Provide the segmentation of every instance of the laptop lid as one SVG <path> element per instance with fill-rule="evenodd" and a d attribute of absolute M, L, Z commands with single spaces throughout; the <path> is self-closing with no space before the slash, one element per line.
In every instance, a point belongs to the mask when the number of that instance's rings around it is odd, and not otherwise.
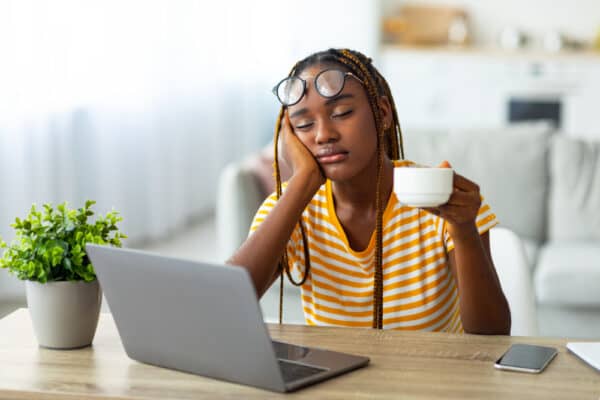
<path fill-rule="evenodd" d="M 149 254 L 138 251 L 113 248 L 88 244 L 86 248 L 111 311 L 126 352 L 130 358 L 151 364 L 283 392 L 285 387 L 275 356 L 273 346 L 263 321 L 255 317 L 261 313 L 257 301 L 248 301 L 257 298 L 252 285 L 246 285 L 249 278 L 244 268 L 193 262 Z"/>
<path fill-rule="evenodd" d="M 140 251 L 88 244 L 86 249 L 94 267 L 128 356 L 141 362 L 281 392 L 294 390 L 341 374 L 368 364 L 369 358 L 349 354 L 292 345 L 280 342 L 272 342 L 264 323 L 256 294 L 247 271 L 240 267 L 191 261 L 162 256 Z"/>

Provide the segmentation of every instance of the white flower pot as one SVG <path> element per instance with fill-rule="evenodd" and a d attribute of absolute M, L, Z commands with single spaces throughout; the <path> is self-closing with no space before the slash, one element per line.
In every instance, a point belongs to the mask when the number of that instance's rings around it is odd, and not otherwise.
<path fill-rule="evenodd" d="M 26 281 L 26 289 L 27 301 L 36 337 L 40 346 L 49 348 L 62 349 L 69 349 L 85 347 L 91 344 L 97 327 L 102 297 L 100 288 L 97 280 L 91 282 L 75 281 L 66 281 L 50 282 L 42 284 L 31 281 Z"/>

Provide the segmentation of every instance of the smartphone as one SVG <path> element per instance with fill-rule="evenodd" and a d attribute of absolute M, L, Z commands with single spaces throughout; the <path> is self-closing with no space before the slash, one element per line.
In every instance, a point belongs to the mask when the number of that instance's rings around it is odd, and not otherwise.
<path fill-rule="evenodd" d="M 525 344 L 513 344 L 495 363 L 495 368 L 523 372 L 536 373 L 540 373 L 558 353 L 556 348 L 533 345 Z"/>

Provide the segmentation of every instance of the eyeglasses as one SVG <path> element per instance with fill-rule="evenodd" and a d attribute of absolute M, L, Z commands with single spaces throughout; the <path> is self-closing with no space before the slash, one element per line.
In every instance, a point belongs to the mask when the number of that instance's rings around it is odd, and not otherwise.
<path fill-rule="evenodd" d="M 344 87 L 346 79 L 349 76 L 354 78 L 364 85 L 363 81 L 351 72 L 347 72 L 336 69 L 325 69 L 318 73 L 314 79 L 314 85 L 317 92 L 322 96 L 326 98 L 332 98 L 340 94 Z M 302 98 L 306 90 L 306 80 L 296 76 L 293 76 L 282 79 L 272 90 L 283 106 L 291 106 L 297 104 Z"/>

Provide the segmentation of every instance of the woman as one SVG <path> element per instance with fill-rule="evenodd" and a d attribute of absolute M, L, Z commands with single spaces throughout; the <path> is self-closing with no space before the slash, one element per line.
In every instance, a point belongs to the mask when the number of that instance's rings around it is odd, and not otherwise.
<path fill-rule="evenodd" d="M 257 213 L 247 240 L 228 262 L 246 267 L 260 297 L 277 277 L 286 274 L 292 282 L 302 286 L 302 302 L 307 323 L 314 324 L 372 327 L 382 329 L 413 329 L 492 334 L 508 334 L 510 330 L 510 313 L 490 255 L 488 230 L 498 222 L 488 206 L 482 203 L 478 185 L 458 174 L 454 175 L 454 191 L 447 204 L 435 208 L 419 209 L 400 205 L 393 192 L 393 169 L 415 165 L 403 159 L 401 131 L 389 86 L 367 57 L 356 51 L 332 49 L 309 56 L 296 64 L 288 76 L 273 89 L 282 105 L 275 131 L 275 172 L 278 190 L 265 201 Z M 279 138 L 282 145 L 282 154 L 293 172 L 291 178 L 282 187 L 279 174 L 278 155 Z"/>

